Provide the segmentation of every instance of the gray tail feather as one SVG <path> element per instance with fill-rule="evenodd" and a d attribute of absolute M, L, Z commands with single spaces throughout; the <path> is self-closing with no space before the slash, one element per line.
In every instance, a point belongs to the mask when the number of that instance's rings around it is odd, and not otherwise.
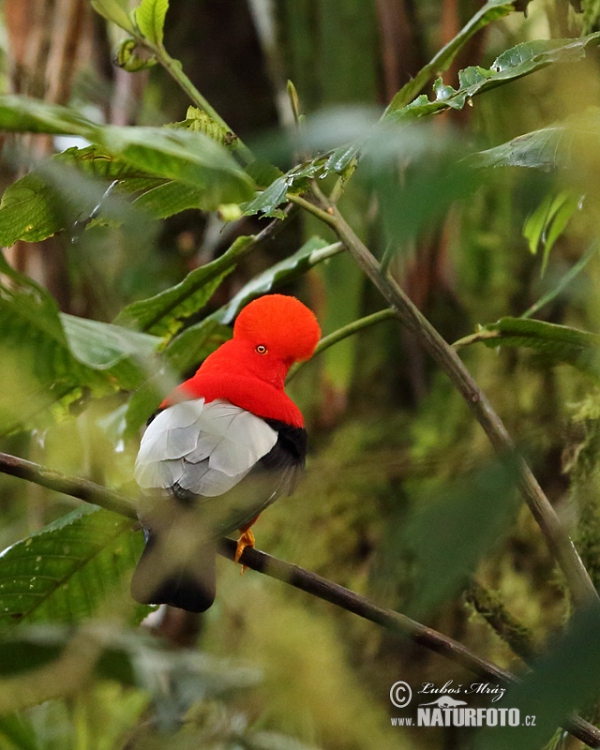
<path fill-rule="evenodd" d="M 216 545 L 205 543 L 194 550 L 194 554 L 182 561 L 177 549 L 169 551 L 169 546 L 165 543 L 169 535 L 162 532 L 148 531 L 145 548 L 134 572 L 131 584 L 131 595 L 137 602 L 144 604 L 165 604 L 192 612 L 204 612 L 213 604 L 216 593 Z"/>

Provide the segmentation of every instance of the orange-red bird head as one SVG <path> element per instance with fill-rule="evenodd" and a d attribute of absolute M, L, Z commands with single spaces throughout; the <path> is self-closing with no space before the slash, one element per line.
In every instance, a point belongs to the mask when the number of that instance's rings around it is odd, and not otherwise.
<path fill-rule="evenodd" d="M 320 329 L 314 314 L 296 298 L 273 293 L 254 300 L 242 310 L 235 321 L 232 339 L 222 345 L 205 360 L 196 375 L 177 389 L 190 396 L 225 399 L 260 416 L 281 420 L 299 426 L 304 422 L 297 408 L 284 393 L 285 378 L 292 364 L 310 358 L 320 338 Z"/>

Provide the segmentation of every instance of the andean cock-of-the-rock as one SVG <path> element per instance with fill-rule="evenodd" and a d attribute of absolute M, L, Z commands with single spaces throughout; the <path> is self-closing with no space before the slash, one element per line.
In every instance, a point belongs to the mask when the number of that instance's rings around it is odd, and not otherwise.
<path fill-rule="evenodd" d="M 236 560 L 247 546 L 255 546 L 251 527 L 263 510 L 281 495 L 291 494 L 304 467 L 307 442 L 302 413 L 284 391 L 285 378 L 292 364 L 310 358 L 320 338 L 320 329 L 314 314 L 294 297 L 274 293 L 254 300 L 242 310 L 235 321 L 232 339 L 223 344 L 204 361 L 194 376 L 180 385 L 149 422 L 142 439 L 135 467 L 135 478 L 142 491 L 139 513 L 147 544 L 132 578 L 132 596 L 141 603 L 167 604 L 194 612 L 204 612 L 214 601 L 216 589 L 215 565 L 217 540 L 237 529 L 242 532 L 237 547 Z"/>

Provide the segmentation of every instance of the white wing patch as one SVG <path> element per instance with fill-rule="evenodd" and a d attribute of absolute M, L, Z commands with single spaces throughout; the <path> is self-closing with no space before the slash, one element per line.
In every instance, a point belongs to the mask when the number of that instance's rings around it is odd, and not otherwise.
<path fill-rule="evenodd" d="M 175 404 L 165 409 L 151 422 L 143 436 L 135 467 L 135 478 L 141 489 L 169 489 L 178 483 L 180 487 L 200 496 L 213 497 L 225 493 L 245 477 L 255 464 L 273 448 L 279 436 L 266 422 L 247 411 L 222 400 L 206 403 L 202 398 Z"/>

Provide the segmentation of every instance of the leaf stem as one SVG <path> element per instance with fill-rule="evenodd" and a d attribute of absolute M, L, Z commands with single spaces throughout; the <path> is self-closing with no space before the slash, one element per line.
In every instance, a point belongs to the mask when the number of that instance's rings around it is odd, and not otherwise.
<path fill-rule="evenodd" d="M 335 221 L 332 213 L 331 215 L 328 210 L 323 210 L 311 202 L 301 196 L 290 193 L 286 195 L 287 200 L 303 208 L 315 216 L 331 226 L 335 228 Z"/>
<path fill-rule="evenodd" d="M 321 353 L 333 345 L 358 332 L 364 329 L 380 322 L 399 317 L 395 309 L 387 308 L 359 319 L 329 334 L 321 339 L 314 352 L 313 357 Z M 288 383 L 306 363 L 302 362 L 295 365 L 291 368 L 287 380 Z"/>
<path fill-rule="evenodd" d="M 514 674 L 476 655 L 459 642 L 398 612 L 378 606 L 367 598 L 299 566 L 282 561 L 256 549 L 247 547 L 239 560 L 247 567 L 283 582 L 376 624 L 395 634 L 413 641 L 482 677 L 507 685 L 520 681 Z M 136 518 L 135 509 L 130 498 L 89 481 L 57 472 L 35 463 L 4 453 L 0 453 L 0 471 L 101 506 L 106 509 L 132 518 Z M 578 716 L 572 716 L 564 722 L 564 727 L 573 735 L 591 747 L 600 747 L 600 730 Z M 224 538 L 219 545 L 219 554 L 233 561 L 236 551 L 236 541 Z"/>
<path fill-rule="evenodd" d="M 416 337 L 429 354 L 446 373 L 473 412 L 497 452 L 502 456 L 513 458 L 518 469 L 518 485 L 522 495 L 540 528 L 551 553 L 563 572 L 574 602 L 577 607 L 583 606 L 591 600 L 598 598 L 598 594 L 584 565 L 572 541 L 566 532 L 557 514 L 525 461 L 518 453 L 514 444 L 503 423 L 484 394 L 454 350 L 423 315 L 394 280 L 383 272 L 378 261 L 347 223 L 337 208 L 327 203 L 326 199 L 320 197 L 323 211 L 328 217 L 327 225 L 332 226 L 355 260 L 386 300 L 396 311 L 401 321 Z"/>

